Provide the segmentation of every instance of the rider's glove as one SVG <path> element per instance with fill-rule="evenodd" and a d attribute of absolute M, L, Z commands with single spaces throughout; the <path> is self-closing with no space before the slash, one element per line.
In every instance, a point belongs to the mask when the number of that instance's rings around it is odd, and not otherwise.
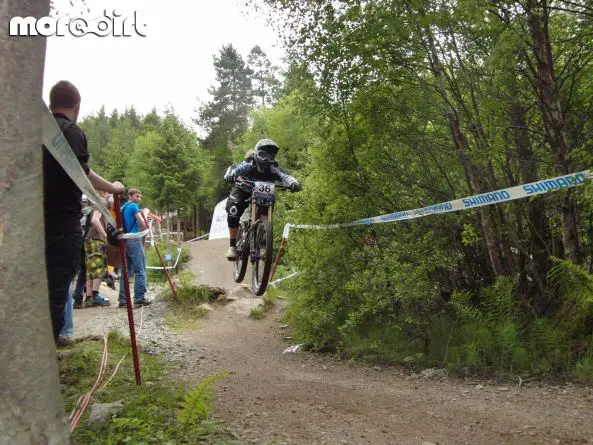
<path fill-rule="evenodd" d="M 291 191 L 292 192 L 296 192 L 300 191 L 301 188 L 299 183 L 297 182 L 293 182 L 289 187 Z"/>
<path fill-rule="evenodd" d="M 224 176 L 224 180 L 227 182 L 232 183 L 235 181 L 235 176 L 231 174 L 228 174 Z"/>

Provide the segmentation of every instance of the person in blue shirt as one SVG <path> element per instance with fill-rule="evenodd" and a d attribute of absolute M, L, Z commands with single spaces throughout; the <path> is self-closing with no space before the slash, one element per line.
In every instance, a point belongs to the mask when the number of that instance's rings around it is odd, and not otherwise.
<path fill-rule="evenodd" d="M 134 306 L 147 305 L 152 303 L 145 298 L 146 290 L 146 273 L 144 247 L 142 238 L 134 238 L 132 239 L 125 239 L 127 268 L 129 278 L 134 277 Z M 128 189 L 128 201 L 121 208 L 123 223 L 123 229 L 124 233 L 136 233 L 144 231 L 147 227 L 139 206 L 142 194 L 140 190 L 135 188 Z M 126 307 L 126 303 L 124 287 L 124 278 L 122 272 L 120 281 L 119 298 L 119 308 Z"/>

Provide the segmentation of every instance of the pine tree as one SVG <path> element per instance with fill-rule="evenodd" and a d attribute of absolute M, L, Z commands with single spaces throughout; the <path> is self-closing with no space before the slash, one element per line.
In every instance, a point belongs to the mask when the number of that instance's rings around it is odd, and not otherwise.
<path fill-rule="evenodd" d="M 248 127 L 249 121 L 249 116 L 253 103 L 253 93 L 251 79 L 252 72 L 246 64 L 241 56 L 232 45 L 223 45 L 218 55 L 214 57 L 214 64 L 218 85 L 210 87 L 209 92 L 214 98 L 199 109 L 198 116 L 193 121 L 207 131 L 207 135 L 201 142 L 204 148 L 209 152 L 214 164 L 211 178 L 218 178 L 213 185 L 213 197 L 217 202 L 227 193 L 225 185 L 222 181 L 223 173 L 231 162 L 233 157 L 233 152 L 238 145 L 241 137 Z"/>
<path fill-rule="evenodd" d="M 218 86 L 212 86 L 208 91 L 214 98 L 200 109 L 198 118 L 193 121 L 208 130 L 208 136 L 205 141 L 206 146 L 218 146 L 222 144 L 232 147 L 248 126 L 248 115 L 253 103 L 253 98 L 251 78 L 252 72 L 241 56 L 232 45 L 223 45 L 218 55 L 214 57 L 214 64 Z"/>
<path fill-rule="evenodd" d="M 249 67 L 253 71 L 253 75 L 254 89 L 253 87 L 254 96 L 257 100 L 258 106 L 260 103 L 262 108 L 266 108 L 266 104 L 270 105 L 273 101 L 280 83 L 275 75 L 278 69 L 277 67 L 272 65 L 266 54 L 258 44 L 251 49 L 247 59 Z"/>
<path fill-rule="evenodd" d="M 153 107 L 150 113 L 145 116 L 143 120 L 143 126 L 146 127 L 158 128 L 161 122 L 161 118 L 159 116 L 155 107 Z"/>

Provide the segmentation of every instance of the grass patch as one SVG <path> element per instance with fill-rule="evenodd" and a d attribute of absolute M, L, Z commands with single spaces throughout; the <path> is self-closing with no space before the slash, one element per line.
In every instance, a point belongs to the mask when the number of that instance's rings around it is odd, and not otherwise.
<path fill-rule="evenodd" d="M 93 393 L 91 402 L 73 435 L 73 444 L 95 445 L 104 444 L 188 444 L 206 440 L 210 443 L 226 444 L 231 437 L 224 429 L 209 418 L 213 400 L 213 383 L 226 374 L 218 374 L 207 377 L 190 389 L 186 384 L 168 378 L 168 365 L 159 357 L 140 353 L 143 385 L 135 385 L 133 366 L 129 340 L 111 332 L 108 342 L 109 348 L 108 363 L 103 383 L 108 381 L 121 358 L 127 354 L 114 378 Z M 80 396 L 84 395 L 93 385 L 98 373 L 103 347 L 103 341 L 87 340 L 76 344 L 71 348 L 71 352 L 59 361 L 60 379 L 63 386 L 63 396 L 67 412 L 71 412 Z M 93 403 L 110 403 L 122 400 L 124 408 L 119 416 L 110 420 L 98 431 L 91 430 L 86 424 Z"/>
<path fill-rule="evenodd" d="M 199 329 L 201 325 L 200 319 L 207 317 L 208 311 L 201 308 L 197 308 L 192 315 L 177 311 L 167 314 L 164 321 L 166 326 L 174 331 L 181 332 L 179 331 L 195 330 Z"/>
<path fill-rule="evenodd" d="M 182 244 L 182 249 L 178 264 L 176 269 L 170 269 L 169 271 L 173 276 L 177 275 L 182 268 L 190 259 L 189 249 L 187 244 Z M 149 247 L 145 249 L 146 263 L 147 266 L 162 267 L 159 257 L 154 247 Z M 167 277 L 164 270 L 155 270 L 147 269 L 147 281 L 152 282 L 167 283 Z M 178 248 L 176 243 L 170 243 L 168 253 L 172 254 L 172 260 L 170 263 L 165 261 L 166 266 L 170 266 L 174 265 L 178 254 Z M 164 260 L 164 257 L 167 252 L 165 243 L 161 242 L 156 244 Z"/>
<path fill-rule="evenodd" d="M 187 271 L 178 275 L 176 290 L 175 296 L 169 288 L 162 295 L 169 303 L 170 312 L 164 321 L 171 329 L 180 330 L 195 329 L 199 328 L 199 320 L 205 318 L 208 314 L 208 310 L 199 306 L 205 303 L 211 302 L 216 299 L 216 295 L 213 289 L 204 285 L 195 285 L 194 278 L 191 272 Z"/>
<path fill-rule="evenodd" d="M 255 319 L 260 319 L 264 318 L 266 313 L 274 307 L 276 299 L 278 295 L 278 291 L 273 287 L 268 287 L 262 298 L 263 303 L 256 308 L 251 309 L 250 314 L 250 318 Z"/>
<path fill-rule="evenodd" d="M 265 314 L 265 313 L 262 306 L 255 308 L 251 309 L 250 314 L 250 318 L 255 319 L 260 319 L 264 318 Z"/>

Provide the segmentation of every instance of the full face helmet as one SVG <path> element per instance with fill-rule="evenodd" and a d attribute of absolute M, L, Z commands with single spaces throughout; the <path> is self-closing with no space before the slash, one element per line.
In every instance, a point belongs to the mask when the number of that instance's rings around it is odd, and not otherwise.
<path fill-rule="evenodd" d="M 269 139 L 263 139 L 258 141 L 254 148 L 254 157 L 258 170 L 262 171 L 270 167 L 273 163 L 276 155 L 279 149 L 277 145 L 273 140 Z"/>

